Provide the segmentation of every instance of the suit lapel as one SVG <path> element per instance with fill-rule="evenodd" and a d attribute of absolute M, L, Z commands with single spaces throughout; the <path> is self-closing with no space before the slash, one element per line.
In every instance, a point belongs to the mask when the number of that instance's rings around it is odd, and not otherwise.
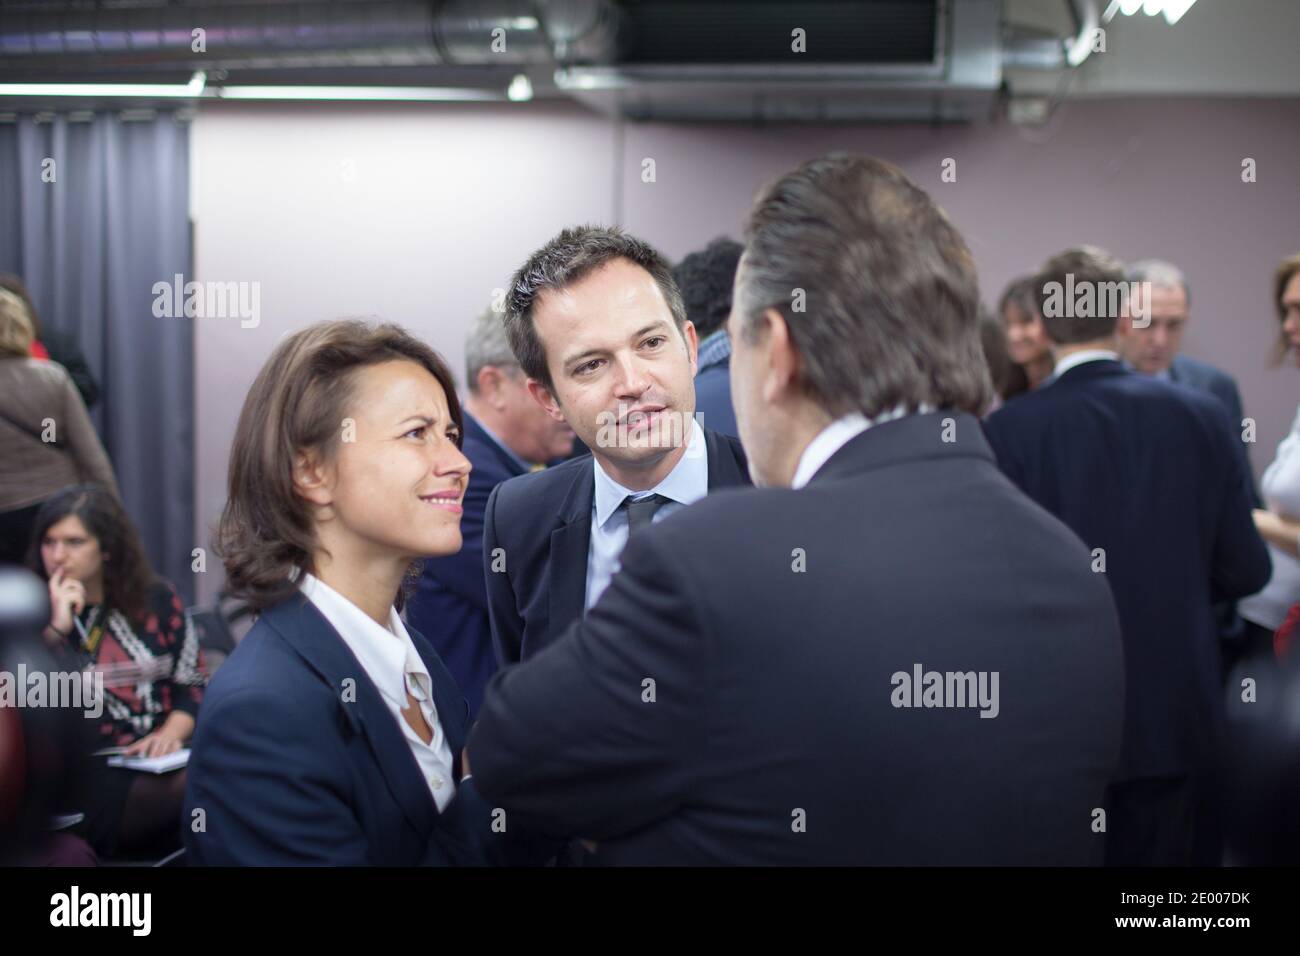
<path fill-rule="evenodd" d="M 580 468 L 558 513 L 563 524 L 552 532 L 550 543 L 550 577 L 548 599 L 550 617 L 547 630 L 553 635 L 564 628 L 557 628 L 557 622 L 569 622 L 581 618 L 585 608 L 586 584 L 594 491 L 594 476 L 591 468 Z"/>
<path fill-rule="evenodd" d="M 344 716 L 367 740 L 390 790 L 409 822 L 422 834 L 428 833 L 436 820 L 435 806 L 414 756 L 380 692 L 330 623 L 305 596 L 297 595 L 266 612 L 263 616 L 311 668 L 324 679 L 338 697 Z M 355 701 L 345 699 L 345 690 L 355 687 Z"/>
<path fill-rule="evenodd" d="M 730 440 L 723 434 L 704 429 L 704 433 L 708 457 L 708 488 L 710 492 L 719 488 L 750 484 L 747 463 L 743 458 L 739 458 Z"/>
<path fill-rule="evenodd" d="M 550 580 L 548 597 L 550 613 L 548 631 L 554 636 L 570 622 L 581 618 L 585 612 L 586 586 L 594 494 L 594 477 L 590 468 L 577 469 L 576 477 L 559 509 L 562 525 L 552 532 L 550 543 Z M 708 460 L 708 485 L 710 492 L 718 488 L 749 484 L 747 465 L 725 435 L 704 429 Z"/>

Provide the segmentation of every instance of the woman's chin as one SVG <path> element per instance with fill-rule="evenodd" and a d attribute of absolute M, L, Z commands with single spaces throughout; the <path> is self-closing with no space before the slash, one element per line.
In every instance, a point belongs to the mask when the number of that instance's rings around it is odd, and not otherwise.
<path fill-rule="evenodd" d="M 425 538 L 419 545 L 422 549 L 419 553 L 419 557 L 428 558 L 445 557 L 459 553 L 463 545 L 463 539 L 458 527 L 453 530 L 445 530 Z"/>

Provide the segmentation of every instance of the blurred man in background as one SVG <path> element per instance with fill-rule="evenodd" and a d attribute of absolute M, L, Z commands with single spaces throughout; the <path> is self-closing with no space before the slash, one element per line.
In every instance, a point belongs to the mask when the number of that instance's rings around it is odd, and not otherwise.
<path fill-rule="evenodd" d="M 730 366 L 731 344 L 724 326 L 731 309 L 734 279 L 743 248 L 739 242 L 720 236 L 702 250 L 688 254 L 673 270 L 673 276 L 681 292 L 688 319 L 694 324 L 700 340 L 695 381 L 697 415 L 705 426 L 733 437 L 739 437 L 730 391 Z"/>

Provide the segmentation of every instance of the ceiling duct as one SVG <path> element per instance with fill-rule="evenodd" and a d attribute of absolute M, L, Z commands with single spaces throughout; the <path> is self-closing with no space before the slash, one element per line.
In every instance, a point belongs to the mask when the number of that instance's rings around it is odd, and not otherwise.
<path fill-rule="evenodd" d="M 964 121 L 988 114 L 1002 89 L 1004 67 L 1064 69 L 1081 63 L 1098 20 L 1095 0 L 1061 0 L 1073 17 L 1076 34 L 1059 37 L 1003 25 L 1001 0 L 425 0 L 275 0 L 271 2 L 162 0 L 76 0 L 46 3 L 11 0 L 0 7 L 0 82 L 68 82 L 74 78 L 116 82 L 168 74 L 185 81 L 193 70 L 207 70 L 210 84 L 378 84 L 504 87 L 516 73 L 526 72 L 539 96 L 568 95 L 605 114 L 636 119 L 746 121 Z M 203 30 L 202 50 L 196 50 L 196 29 Z M 503 30 L 504 50 L 491 42 Z"/>

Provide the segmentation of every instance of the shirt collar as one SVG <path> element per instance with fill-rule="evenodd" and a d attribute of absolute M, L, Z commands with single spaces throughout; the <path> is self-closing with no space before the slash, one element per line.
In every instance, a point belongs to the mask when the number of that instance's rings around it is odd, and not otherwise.
<path fill-rule="evenodd" d="M 691 436 L 681 458 L 665 478 L 650 490 L 643 492 L 635 492 L 623 486 L 608 475 L 593 456 L 595 483 L 594 507 L 597 527 L 603 526 L 627 497 L 657 493 L 681 504 L 688 505 L 706 496 L 708 491 L 707 445 L 698 422 L 691 418 Z"/>
<path fill-rule="evenodd" d="M 490 440 L 504 452 L 522 471 L 527 472 L 531 470 L 533 464 L 526 461 L 517 454 L 482 421 L 465 411 L 465 418 L 473 420 L 476 425 L 488 436 Z"/>
<path fill-rule="evenodd" d="M 861 433 L 874 425 L 897 419 L 912 414 L 904 406 L 899 405 L 871 419 L 857 412 L 850 413 L 832 422 L 814 437 L 801 454 L 790 486 L 795 489 L 803 488 L 828 460 L 847 443 Z M 933 411 L 933 407 L 923 404 L 916 413 L 925 413 Z"/>
<path fill-rule="evenodd" d="M 1058 378 L 1070 369 L 1087 362 L 1106 360 L 1118 361 L 1119 356 L 1115 351 L 1103 349 L 1090 349 L 1078 351 L 1066 356 L 1058 361 L 1054 368 L 1052 378 Z"/>
<path fill-rule="evenodd" d="M 431 692 L 431 681 L 428 672 L 396 610 L 389 607 L 389 627 L 385 629 L 344 596 L 310 573 L 302 573 L 298 587 L 334 628 L 383 696 L 403 708 L 407 707 L 406 690 L 419 700 L 427 699 Z"/>

